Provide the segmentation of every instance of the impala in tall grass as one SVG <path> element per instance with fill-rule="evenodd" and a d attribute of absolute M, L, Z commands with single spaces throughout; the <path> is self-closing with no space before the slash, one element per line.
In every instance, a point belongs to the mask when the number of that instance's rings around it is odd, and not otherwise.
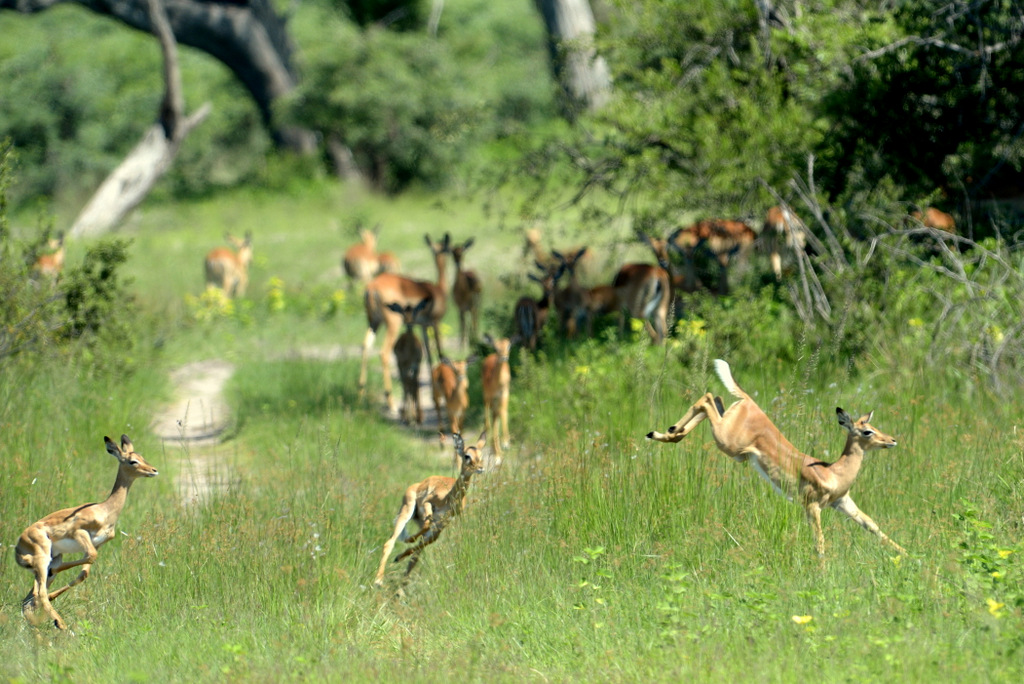
<path fill-rule="evenodd" d="M 55 283 L 61 274 L 64 266 L 65 254 L 64 235 L 62 231 L 54 238 L 47 239 L 47 247 L 48 251 L 37 258 L 33 265 L 33 272 L 40 277 L 46 278 Z"/>
<path fill-rule="evenodd" d="M 495 339 L 487 332 L 483 338 L 486 343 L 494 348 L 495 352 L 484 358 L 481 365 L 481 381 L 483 398 L 485 425 L 485 433 L 492 435 L 496 466 L 502 463 L 502 449 L 508 447 L 510 440 L 508 424 L 508 404 L 510 396 L 511 371 L 509 361 L 512 346 L 518 341 L 518 337 Z"/>
<path fill-rule="evenodd" d="M 456 270 L 456 274 L 451 293 L 459 314 L 459 335 L 460 345 L 465 346 L 467 339 L 467 330 L 470 342 L 475 342 L 478 334 L 480 310 L 482 297 L 482 280 L 475 271 L 465 269 L 463 263 L 464 255 L 474 243 L 474 238 L 470 238 L 461 245 L 455 245 L 450 249 Z"/>
<path fill-rule="evenodd" d="M 235 246 L 235 250 L 225 247 L 219 247 L 210 251 L 205 258 L 205 272 L 207 288 L 214 287 L 220 289 L 229 297 L 244 296 L 248 282 L 248 269 L 253 257 L 252 238 L 251 232 L 247 232 L 243 241 L 229 234 L 225 236 L 228 241 Z"/>
<path fill-rule="evenodd" d="M 469 484 L 474 475 L 483 472 L 483 450 L 487 433 L 481 434 L 474 446 L 466 447 L 460 434 L 456 433 L 450 436 L 453 441 L 456 455 L 462 461 L 459 477 L 432 476 L 407 488 L 404 494 L 401 506 L 395 520 L 393 534 L 384 544 L 381 561 L 374 582 L 375 586 L 382 587 L 388 559 L 397 541 L 400 540 L 414 545 L 397 555 L 393 562 L 399 562 L 410 556 L 405 575 L 409 575 L 417 563 L 424 548 L 433 543 L 451 520 L 462 512 Z M 415 521 L 419 526 L 419 531 L 410 536 L 406 533 L 409 521 Z M 442 442 L 446 439 L 442 433 Z"/>
<path fill-rule="evenodd" d="M 16 563 L 34 573 L 34 586 L 23 602 L 23 613 L 29 622 L 33 622 L 32 616 L 41 608 L 58 629 L 65 630 L 67 625 L 50 603 L 66 591 L 88 578 L 92 564 L 97 560 L 97 548 L 114 537 L 116 524 L 125 504 L 128 491 L 135 479 L 156 476 L 159 472 L 136 453 L 128 435 L 122 435 L 120 447 L 108 437 L 104 437 L 107 451 L 118 460 L 119 465 L 113 488 L 106 501 L 62 509 L 48 515 L 25 529 L 15 547 Z M 78 566 L 82 568 L 78 576 L 67 585 L 51 593 L 49 588 L 56 574 Z M 64 554 L 83 554 L 82 558 L 72 561 L 63 561 Z"/>
<path fill-rule="evenodd" d="M 892 448 L 897 444 L 894 438 L 879 431 L 870 424 L 873 412 L 855 419 L 840 408 L 836 409 L 839 425 L 848 431 L 845 448 L 835 463 L 826 463 L 805 455 L 789 442 L 750 396 L 739 387 L 725 361 L 717 359 L 714 363 L 717 374 L 729 392 L 740 400 L 725 409 L 721 398 L 707 393 L 677 422 L 668 428 L 667 433 L 651 432 L 646 437 L 663 442 L 679 442 L 706 418 L 710 422 L 713 436 L 720 450 L 740 462 L 746 461 L 780 493 L 801 503 L 813 532 L 817 554 L 823 558 L 825 546 L 820 519 L 821 508 L 831 507 L 847 515 L 882 541 L 902 554 L 906 551 L 882 532 L 874 521 L 857 507 L 849 493 L 860 469 L 866 451 Z"/>

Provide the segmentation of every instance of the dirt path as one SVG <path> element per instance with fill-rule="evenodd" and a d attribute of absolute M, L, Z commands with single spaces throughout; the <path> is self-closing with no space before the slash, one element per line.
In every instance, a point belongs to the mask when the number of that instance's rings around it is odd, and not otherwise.
<path fill-rule="evenodd" d="M 230 425 L 230 412 L 223 395 L 224 388 L 234 371 L 234 366 L 227 361 L 215 359 L 190 363 L 172 372 L 171 379 L 174 389 L 174 399 L 157 413 L 152 422 L 152 431 L 163 441 L 166 453 L 177 459 L 178 473 L 176 488 L 183 505 L 199 504 L 214 495 L 226 492 L 240 483 L 240 475 L 230 462 L 228 453 L 219 447 L 224 432 Z M 425 423 L 417 429 L 407 428 L 410 438 L 425 443 L 437 444 L 438 421 L 430 386 L 429 369 L 424 361 L 420 376 L 420 399 Z M 334 361 L 345 358 L 358 358 L 361 350 L 336 347 L 300 349 L 288 353 L 284 358 Z M 381 406 L 382 415 L 400 425 L 399 414 Z M 393 383 L 398 407 L 402 398 L 401 382 L 394 376 Z M 374 401 L 379 400 L 380 386 L 369 389 Z M 370 362 L 380 359 L 376 353 Z M 448 450 L 438 450 L 440 455 Z"/>
<path fill-rule="evenodd" d="M 187 364 L 171 373 L 175 399 L 155 416 L 152 423 L 153 431 L 164 443 L 166 453 L 177 456 L 179 469 L 176 488 L 183 505 L 201 502 L 238 484 L 239 478 L 233 467 L 215 449 L 230 420 L 229 410 L 223 395 L 224 386 L 234 371 L 233 365 L 225 361 L 215 359 Z"/>

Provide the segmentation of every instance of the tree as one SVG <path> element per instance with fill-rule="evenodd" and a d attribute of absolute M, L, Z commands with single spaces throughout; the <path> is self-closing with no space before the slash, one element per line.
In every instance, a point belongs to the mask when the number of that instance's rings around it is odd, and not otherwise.
<path fill-rule="evenodd" d="M 604 58 L 597 53 L 594 43 L 596 24 L 588 0 L 535 0 L 547 28 L 549 48 L 556 80 L 561 84 L 565 98 L 565 110 L 571 119 L 580 110 L 597 111 L 608 102 L 611 86 L 610 72 Z"/>
<path fill-rule="evenodd" d="M 74 237 L 102 233 L 114 226 L 142 201 L 171 165 L 185 136 L 207 116 L 210 110 L 209 102 L 190 116 L 186 116 L 176 45 L 160 0 L 147 0 L 151 24 L 160 43 L 164 59 L 165 94 L 157 120 L 146 132 L 142 139 L 115 170 L 111 173 L 77 217 L 68 234 Z"/>
<path fill-rule="evenodd" d="M 269 0 L 240 0 L 229 2 L 215 2 L 211 0 L 165 0 L 165 7 L 170 29 L 179 43 L 206 52 L 227 66 L 250 93 L 276 143 L 286 148 L 306 153 L 315 151 L 317 137 L 310 131 L 292 126 L 277 125 L 273 113 L 273 103 L 293 90 L 298 81 L 294 57 L 295 49 L 287 31 L 287 18 L 276 13 Z M 42 12 L 62 2 L 73 2 L 94 12 L 114 18 L 133 28 L 149 33 L 154 33 L 146 0 L 0 0 L 0 8 L 25 13 Z"/>

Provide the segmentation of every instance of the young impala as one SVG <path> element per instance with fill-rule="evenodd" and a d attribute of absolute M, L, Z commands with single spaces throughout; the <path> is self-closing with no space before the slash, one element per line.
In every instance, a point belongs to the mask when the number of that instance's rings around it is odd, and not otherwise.
<path fill-rule="evenodd" d="M 69 589 L 88 578 L 91 566 L 97 560 L 97 548 L 113 538 L 116 524 L 125 504 L 128 491 L 136 478 L 157 476 L 157 470 L 148 464 L 134 449 L 128 435 L 122 435 L 120 447 L 108 437 L 104 437 L 107 451 L 118 460 L 119 466 L 113 489 L 105 501 L 60 510 L 50 514 L 26 528 L 19 538 L 15 550 L 16 563 L 34 573 L 33 587 L 23 602 L 23 613 L 29 622 L 33 622 L 31 615 L 41 608 L 60 630 L 66 629 L 65 622 L 50 603 Z M 82 567 L 78 576 L 67 585 L 51 593 L 49 587 L 57 573 L 78 566 Z M 81 559 L 64 562 L 63 555 L 84 553 Z"/>
<path fill-rule="evenodd" d="M 536 300 L 528 296 L 521 297 L 517 302 L 514 309 L 514 319 L 518 337 L 523 340 L 526 347 L 532 351 L 536 351 L 539 343 L 539 337 L 546 323 L 554 298 L 555 288 L 558 280 L 564 271 L 564 267 L 554 267 L 545 269 L 539 261 L 536 265 L 544 272 L 543 278 L 530 273 L 529 278 L 542 286 L 543 293 L 540 299 Z"/>
<path fill-rule="evenodd" d="M 450 247 L 450 236 L 446 234 L 441 242 L 435 243 L 426 235 L 425 242 L 433 253 L 437 274 L 437 283 L 413 279 L 391 273 L 383 273 L 373 278 L 364 290 L 364 305 L 368 326 L 363 342 L 360 372 L 358 383 L 360 397 L 365 396 L 368 359 L 380 325 L 385 325 L 385 335 L 380 352 L 385 398 L 388 407 L 391 412 L 395 411 L 390 370 L 390 360 L 397 338 L 402 327 L 402 316 L 386 307 L 393 302 L 401 307 L 413 306 L 425 299 L 430 300 L 415 317 L 415 323 L 421 327 L 428 360 L 432 369 L 433 365 L 428 328 L 433 330 L 439 358 L 443 355 L 438 327 L 446 311 L 447 301 L 446 274 L 446 256 Z"/>
<path fill-rule="evenodd" d="M 415 418 L 415 425 L 423 425 L 423 416 L 419 388 L 419 375 L 423 354 L 423 346 L 415 331 L 415 319 L 430 302 L 430 298 L 425 298 L 414 306 L 408 305 L 404 307 L 394 303 L 387 304 L 388 309 L 402 316 L 405 329 L 395 342 L 394 351 L 398 365 L 399 375 L 403 390 L 403 403 L 401 411 L 401 419 L 407 423 L 412 423 Z"/>
<path fill-rule="evenodd" d="M 784 247 L 793 252 L 804 249 L 806 244 L 806 227 L 800 218 L 786 205 L 772 206 L 767 213 L 762 232 L 762 236 L 768 241 L 771 265 L 776 279 L 780 280 L 782 276 L 782 269 L 781 248 Z"/>
<path fill-rule="evenodd" d="M 469 340 L 474 343 L 477 339 L 482 292 L 482 281 L 475 271 L 463 269 L 463 258 L 466 252 L 474 243 L 474 239 L 470 238 L 461 245 L 452 246 L 451 253 L 456 269 L 456 275 L 452 288 L 452 296 L 459 313 L 459 335 L 460 345 L 465 346 L 467 337 L 467 316 L 469 319 Z"/>
<path fill-rule="evenodd" d="M 483 471 L 483 450 L 486 434 L 481 434 L 475 446 L 465 447 L 461 434 L 452 434 L 456 457 L 462 460 L 458 479 L 442 476 L 432 476 L 407 488 L 400 508 L 395 520 L 393 534 L 384 544 L 381 561 L 374 582 L 375 586 L 382 587 L 387 562 L 397 540 L 416 544 L 397 555 L 393 562 L 398 562 L 411 555 L 405 574 L 407 578 L 417 563 L 424 548 L 435 541 L 448 523 L 462 512 L 471 478 Z M 407 536 L 407 524 L 414 520 L 419 526 L 419 531 L 411 536 Z"/>
<path fill-rule="evenodd" d="M 215 287 L 221 289 L 228 297 L 244 296 L 248 281 L 248 269 L 253 256 L 251 232 L 247 232 L 243 241 L 229 234 L 225 238 L 235 246 L 236 252 L 226 247 L 219 247 L 210 251 L 205 258 L 205 270 L 207 287 Z"/>
<path fill-rule="evenodd" d="M 839 424 L 849 432 L 844 449 L 838 460 L 833 463 L 819 461 L 802 453 L 788 441 L 749 395 L 740 388 L 733 378 L 728 363 L 717 359 L 714 363 L 717 374 L 729 392 L 739 399 L 725 410 L 721 398 L 707 393 L 676 423 L 668 428 L 667 433 L 651 432 L 646 437 L 663 442 L 679 442 L 706 418 L 711 424 L 712 434 L 720 450 L 740 462 L 746 461 L 779 492 L 791 500 L 796 499 L 803 505 L 815 538 L 815 547 L 819 557 L 824 557 L 824 540 L 820 519 L 821 508 L 831 507 L 844 513 L 885 543 L 901 553 L 906 551 L 885 535 L 868 515 L 859 510 L 849 494 L 861 466 L 865 452 L 874 449 L 888 449 L 897 445 L 894 438 L 878 431 L 869 423 L 872 412 L 855 420 L 840 408 L 836 408 Z"/>
<path fill-rule="evenodd" d="M 621 310 L 629 317 L 643 320 L 653 342 L 659 345 L 665 338 L 668 327 L 668 312 L 672 297 L 671 279 L 668 271 L 659 266 L 639 263 L 629 263 L 622 266 L 613 280 L 615 299 Z M 620 331 L 624 328 L 626 318 L 620 318 Z"/>
<path fill-rule="evenodd" d="M 585 325 L 589 331 L 591 326 L 587 322 L 586 289 L 579 284 L 577 277 L 577 270 L 580 264 L 580 260 L 588 254 L 587 247 L 583 247 L 568 256 L 553 250 L 552 255 L 559 261 L 565 273 L 569 275 L 569 280 L 565 287 L 555 292 L 555 307 L 558 313 L 560 326 L 567 339 L 574 340 L 581 324 Z"/>
<path fill-rule="evenodd" d="M 508 423 L 508 405 L 510 390 L 511 373 L 509 364 L 510 350 L 519 338 L 503 338 L 495 340 L 489 333 L 484 335 L 484 340 L 496 351 L 484 358 L 481 365 L 481 381 L 483 398 L 485 425 L 485 432 L 492 435 L 496 464 L 500 466 L 502 459 L 502 449 L 507 448 L 510 442 Z"/>
<path fill-rule="evenodd" d="M 915 220 L 921 223 L 924 227 L 941 230 L 952 234 L 956 234 L 956 229 L 955 220 L 952 215 L 932 207 L 928 207 L 922 212 L 918 210 L 911 212 L 910 216 Z"/>
<path fill-rule="evenodd" d="M 52 238 L 47 241 L 47 246 L 50 251 L 38 257 L 33 265 L 33 270 L 40 276 L 55 282 L 63 270 L 65 254 L 64 239 L 64 235 L 61 231 L 56 238 Z"/>
<path fill-rule="evenodd" d="M 461 431 L 462 420 L 469 405 L 467 368 L 470 360 L 453 361 L 444 357 L 439 364 L 432 369 L 432 390 L 435 407 L 439 407 L 442 401 L 445 405 L 452 433 L 457 433 Z M 438 417 L 440 423 L 440 413 L 438 408 Z"/>

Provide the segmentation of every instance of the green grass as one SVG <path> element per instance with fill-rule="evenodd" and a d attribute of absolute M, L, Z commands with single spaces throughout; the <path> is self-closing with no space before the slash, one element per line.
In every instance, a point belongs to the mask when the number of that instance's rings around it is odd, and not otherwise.
<path fill-rule="evenodd" d="M 370 401 L 360 402 L 355 392 L 358 358 L 297 360 L 289 350 L 336 345 L 355 351 L 366 325 L 357 298 L 350 296 L 329 316 L 324 307 L 343 285 L 337 265 L 357 220 L 382 223 L 382 247 L 396 250 L 411 274 L 433 277 L 423 233 L 478 237 L 470 261 L 484 276 L 491 308 L 485 329 L 498 329 L 517 291 L 504 289 L 502 278 L 520 268 L 518 231 L 499 229 L 473 201 L 409 196 L 392 201 L 325 187 L 271 196 L 246 193 L 186 206 L 150 206 L 132 223 L 132 272 L 146 327 L 131 374 L 23 365 L 7 366 L 0 394 L 1 541 L 12 546 L 25 526 L 54 509 L 104 497 L 114 476 L 114 461 L 102 452 L 102 435 L 126 432 L 162 476 L 133 487 L 116 540 L 103 547 L 90 579 L 55 602 L 76 636 L 28 626 L 19 611 L 32 579 L 7 556 L 0 566 L 0 676 L 17 681 L 449 681 L 634 681 L 959 680 L 1020 680 L 1024 593 L 1019 527 L 1024 511 L 1024 436 L 1020 429 L 1020 388 L 998 398 L 945 385 L 918 368 L 874 368 L 866 358 L 850 364 L 801 351 L 798 362 L 734 358 L 693 332 L 657 349 L 640 342 L 561 345 L 551 339 L 542 355 L 517 361 L 510 414 L 514 444 L 503 469 L 475 479 L 468 509 L 425 553 L 402 598 L 393 596 L 404 568 L 392 564 L 385 592 L 370 586 L 404 488 L 428 475 L 452 473 L 451 456 L 431 434 L 395 425 L 379 415 L 379 361 L 371 366 Z M 828 461 L 838 456 L 844 436 L 834 417 L 835 405 L 856 413 L 875 409 L 874 425 L 900 440 L 896 450 L 870 454 L 851 494 L 886 533 L 911 552 L 902 560 L 834 510 L 822 515 L 829 561 L 819 566 L 801 508 L 776 495 L 750 468 L 726 459 L 703 426 L 677 446 L 651 443 L 643 435 L 673 422 L 703 391 L 723 392 L 709 361 L 719 355 L 795 444 Z M 228 440 L 215 451 L 238 472 L 238 487 L 202 505 L 182 506 L 175 484 L 181 456 L 148 433 L 149 417 L 169 396 L 168 371 L 183 362 L 227 357 L 237 368 L 227 392 L 235 416 Z M 254 231 L 256 254 L 248 300 L 235 316 L 190 320 L 184 296 L 202 292 L 202 256 L 225 232 Z M 271 309 L 267 289 L 273 276 L 284 281 L 284 310 Z M 476 385 L 467 433 L 474 437 L 483 424 Z M 72 244 L 69 261 L 85 250 Z"/>

